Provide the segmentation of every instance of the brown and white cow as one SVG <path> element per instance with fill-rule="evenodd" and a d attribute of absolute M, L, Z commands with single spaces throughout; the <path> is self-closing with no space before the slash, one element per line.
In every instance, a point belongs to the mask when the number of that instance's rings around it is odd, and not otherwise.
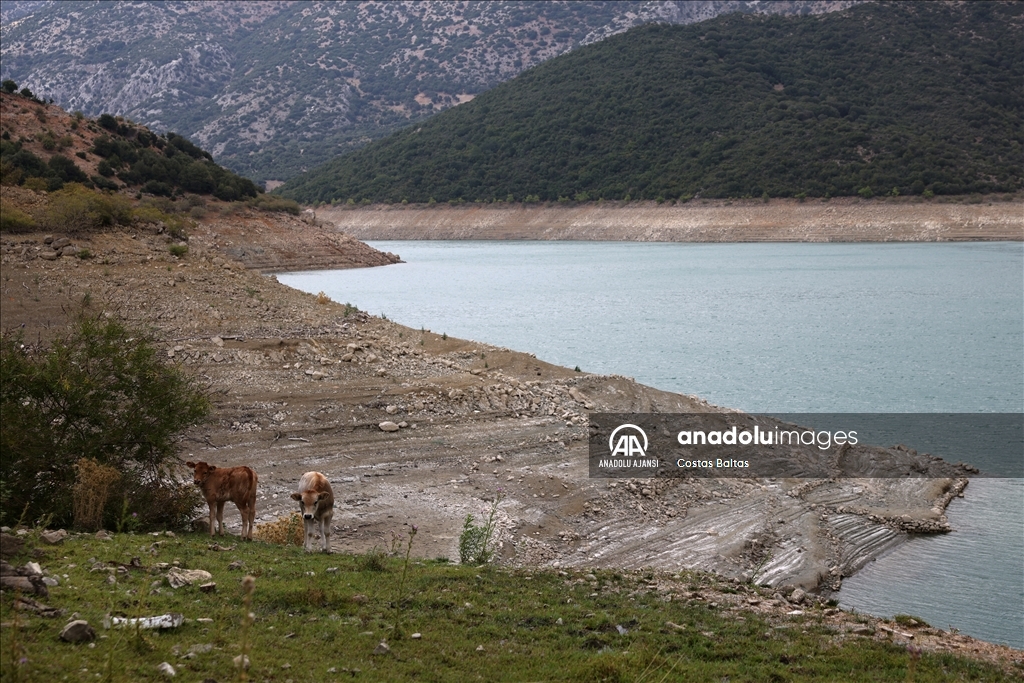
<path fill-rule="evenodd" d="M 235 503 L 239 510 L 242 522 L 242 539 L 252 540 L 256 506 L 257 476 L 253 469 L 246 466 L 234 467 L 217 467 L 204 462 L 189 462 L 184 463 L 189 467 L 194 469 L 194 482 L 201 490 L 209 506 L 210 520 L 210 537 L 214 536 L 215 511 L 220 535 L 224 536 L 223 519 L 224 504 L 229 501 Z"/>
<path fill-rule="evenodd" d="M 333 515 L 334 501 L 333 491 L 327 478 L 320 472 L 311 471 L 304 474 L 300 479 L 297 492 L 292 494 L 292 499 L 299 502 L 299 508 L 303 518 L 305 534 L 304 548 L 308 553 L 313 550 L 315 530 L 318 526 L 323 545 L 323 552 L 329 552 L 329 540 Z"/>

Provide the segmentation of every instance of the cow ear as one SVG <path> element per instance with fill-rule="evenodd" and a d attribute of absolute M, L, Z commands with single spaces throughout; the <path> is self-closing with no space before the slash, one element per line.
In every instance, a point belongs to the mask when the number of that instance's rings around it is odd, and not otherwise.
<path fill-rule="evenodd" d="M 209 465 L 208 468 L 211 472 L 212 471 L 217 469 L 217 467 L 213 465 Z"/>
<path fill-rule="evenodd" d="M 327 492 L 320 492 L 317 497 L 317 501 L 322 500 L 328 496 Z"/>
<path fill-rule="evenodd" d="M 189 461 L 185 463 L 186 466 L 193 469 L 196 467 L 196 463 L 191 461 Z"/>
<path fill-rule="evenodd" d="M 297 501 L 301 500 L 302 496 L 298 493 L 294 493 L 290 495 L 292 499 Z"/>

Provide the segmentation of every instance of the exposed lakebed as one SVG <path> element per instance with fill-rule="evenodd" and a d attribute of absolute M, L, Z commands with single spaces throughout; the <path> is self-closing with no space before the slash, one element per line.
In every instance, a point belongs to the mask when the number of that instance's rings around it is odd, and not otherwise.
<path fill-rule="evenodd" d="M 401 254 L 406 263 L 388 268 L 281 275 L 280 281 L 310 292 L 324 291 L 333 298 L 408 325 L 530 352 L 545 360 L 594 372 L 627 374 L 658 388 L 698 395 L 720 405 L 752 411 L 857 412 L 1020 412 L 1024 403 L 1022 249 L 1021 244 L 812 244 L 704 245 L 599 243 L 389 242 L 372 246 Z M 1019 479 L 973 483 L 948 511 L 954 534 L 912 539 L 847 581 L 838 597 L 848 606 L 879 613 L 912 611 L 939 626 L 950 625 L 991 640 L 1024 647 L 1019 606 L 1024 598 L 1021 573 L 1024 490 Z M 988 604 L 987 596 L 1001 596 L 997 605 Z M 915 589 L 926 594 L 906 601 Z M 961 545 L 949 551 L 949 538 Z"/>

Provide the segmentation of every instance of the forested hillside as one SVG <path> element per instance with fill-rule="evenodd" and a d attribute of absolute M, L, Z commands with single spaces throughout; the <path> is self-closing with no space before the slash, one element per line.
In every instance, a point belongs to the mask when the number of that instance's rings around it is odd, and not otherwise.
<path fill-rule="evenodd" d="M 256 197 L 263 191 L 247 178 L 241 177 L 215 163 L 210 154 L 183 137 L 169 132 L 161 136 L 125 118 L 105 114 L 90 120 L 80 112 L 70 115 L 54 105 L 47 105 L 26 88 L 18 92 L 18 84 L 8 79 L 0 89 L 0 181 L 5 185 L 23 185 L 38 191 L 57 191 L 67 183 L 78 183 L 101 190 L 131 190 L 156 196 L 211 195 L 226 202 Z"/>
<path fill-rule="evenodd" d="M 462 105 L 335 160 L 286 184 L 280 192 L 303 202 L 355 202 L 632 199 L 899 194 L 953 194 L 1021 189 L 1024 127 L 1024 3 L 972 3 L 869 3 L 838 13 L 805 17 L 731 15 L 688 26 L 647 25 L 553 59 Z"/>
<path fill-rule="evenodd" d="M 376 138 L 464 101 L 552 57 L 646 22 L 693 23 L 727 12 L 812 13 L 833 11 L 854 4 L 854 0 L 756 2 L 751 0 L 638 0 L 602 1 L 330 2 L 187 0 L 117 2 L 5 0 L 0 28 L 0 78 L 12 79 L 72 112 L 124 115 L 159 132 L 174 130 L 209 150 L 218 162 L 257 181 L 284 180 Z"/>

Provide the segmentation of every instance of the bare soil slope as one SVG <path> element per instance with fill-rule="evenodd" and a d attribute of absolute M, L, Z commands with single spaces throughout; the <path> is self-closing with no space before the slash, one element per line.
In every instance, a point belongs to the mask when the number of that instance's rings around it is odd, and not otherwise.
<path fill-rule="evenodd" d="M 978 240 L 1024 240 L 1024 201 L 1019 197 L 1001 197 L 961 198 L 957 201 L 884 199 L 783 200 L 700 200 L 678 205 L 637 202 L 621 205 L 614 203 L 590 203 L 579 205 L 501 205 L 326 207 L 318 210 L 317 217 L 360 239 L 494 239 L 698 242 L 868 242 Z"/>

